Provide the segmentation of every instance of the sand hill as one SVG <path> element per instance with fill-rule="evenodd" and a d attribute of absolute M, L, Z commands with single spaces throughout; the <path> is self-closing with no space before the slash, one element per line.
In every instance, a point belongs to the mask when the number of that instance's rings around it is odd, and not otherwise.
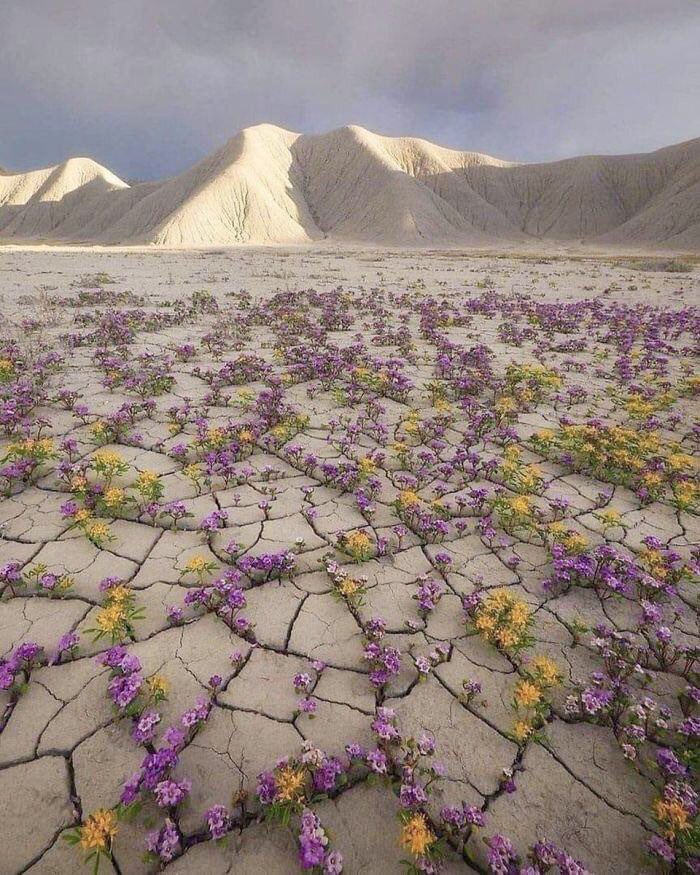
<path fill-rule="evenodd" d="M 700 249 L 700 138 L 642 155 L 582 157 L 541 164 L 516 164 L 481 154 L 444 148 L 417 138 L 388 138 L 351 125 L 323 135 L 299 135 L 268 124 L 243 130 L 219 150 L 180 175 L 160 182 L 128 185 L 105 168 L 86 158 L 71 159 L 55 167 L 23 173 L 0 172 L 0 239 L 22 242 L 71 242 L 176 246 L 295 243 L 325 239 L 399 246 L 465 246 L 509 242 L 545 240 L 656 247 L 691 251 Z"/>

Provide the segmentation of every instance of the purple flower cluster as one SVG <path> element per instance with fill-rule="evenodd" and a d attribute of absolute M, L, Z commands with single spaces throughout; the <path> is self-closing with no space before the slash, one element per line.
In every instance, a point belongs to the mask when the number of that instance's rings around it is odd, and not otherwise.
<path fill-rule="evenodd" d="M 218 578 L 209 586 L 192 589 L 187 592 L 183 604 L 208 612 L 216 613 L 229 627 L 234 632 L 244 638 L 251 639 L 253 635 L 252 630 L 252 625 L 246 617 L 240 615 L 240 611 L 246 606 L 247 602 L 244 590 L 240 587 L 241 573 L 236 569 L 228 568 L 222 577 Z M 182 622 L 183 616 L 181 610 L 169 608 L 170 621 L 176 624 Z"/>
<path fill-rule="evenodd" d="M 256 556 L 243 556 L 238 560 L 237 565 L 242 572 L 252 579 L 259 581 L 267 581 L 271 579 L 277 579 L 291 574 L 296 566 L 296 556 L 291 550 L 274 553 L 263 553 Z"/>
<path fill-rule="evenodd" d="M 141 663 L 137 657 L 128 653 L 124 645 L 118 645 L 98 656 L 96 660 L 99 664 L 110 668 L 111 679 L 108 685 L 108 694 L 117 708 L 122 711 L 128 708 L 138 697 L 144 684 L 144 679 L 141 673 Z"/>
<path fill-rule="evenodd" d="M 373 687 L 382 688 L 389 680 L 400 672 L 401 666 L 401 655 L 398 649 L 380 643 L 385 634 L 386 624 L 382 618 L 371 618 L 365 626 L 365 635 L 367 640 L 363 652 L 363 659 L 369 663 L 370 669 L 369 680 Z"/>
<path fill-rule="evenodd" d="M 418 605 L 421 615 L 425 616 L 430 612 L 434 610 L 444 593 L 444 587 L 440 582 L 432 579 L 425 574 L 419 581 L 417 592 L 413 597 L 418 601 Z"/>
<path fill-rule="evenodd" d="M 147 850 L 158 858 L 164 863 L 172 861 L 181 849 L 181 842 L 179 832 L 175 824 L 170 818 L 166 818 L 163 826 L 158 830 L 153 831 L 148 834 L 146 840 L 146 844 Z"/>
<path fill-rule="evenodd" d="M 40 645 L 33 642 L 26 642 L 16 647 L 10 656 L 6 659 L 0 659 L 0 690 L 9 690 L 14 687 L 17 677 L 21 674 L 25 683 L 32 668 L 40 664 L 39 656 L 43 649 Z"/>
<path fill-rule="evenodd" d="M 205 818 L 209 835 L 212 840 L 218 840 L 224 837 L 231 827 L 231 818 L 227 808 L 223 805 L 214 805 L 205 812 Z"/>

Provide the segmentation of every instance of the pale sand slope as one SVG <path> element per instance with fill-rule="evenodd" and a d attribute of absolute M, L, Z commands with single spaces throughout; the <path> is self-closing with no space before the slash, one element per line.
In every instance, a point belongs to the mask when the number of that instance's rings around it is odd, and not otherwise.
<path fill-rule="evenodd" d="M 0 172 L 0 240 L 173 245 L 177 246 L 296 243 L 325 239 L 392 245 L 458 246 L 543 240 L 647 246 L 691 251 L 700 249 L 700 138 L 647 154 L 624 156 L 590 156 L 540 164 L 515 164 L 477 153 L 444 148 L 420 139 L 383 137 L 351 125 L 323 135 L 299 135 L 268 124 L 244 129 L 225 146 L 177 177 L 131 187 L 90 159 L 72 159 L 54 168 L 15 174 Z"/>

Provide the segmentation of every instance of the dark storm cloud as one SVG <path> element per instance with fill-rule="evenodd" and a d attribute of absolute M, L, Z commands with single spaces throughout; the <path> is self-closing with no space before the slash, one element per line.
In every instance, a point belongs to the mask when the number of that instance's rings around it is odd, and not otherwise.
<path fill-rule="evenodd" d="M 23 168 L 55 162 L 71 154 L 90 154 L 123 177 L 152 177 L 180 171 L 245 126 L 266 120 L 299 131 L 316 132 L 352 122 L 387 134 L 414 134 L 445 144 L 522 160 L 545 160 L 580 153 L 645 151 L 700 134 L 700 0 L 359 0 L 26 0 L 8 0 L 0 6 L 0 165 Z"/>

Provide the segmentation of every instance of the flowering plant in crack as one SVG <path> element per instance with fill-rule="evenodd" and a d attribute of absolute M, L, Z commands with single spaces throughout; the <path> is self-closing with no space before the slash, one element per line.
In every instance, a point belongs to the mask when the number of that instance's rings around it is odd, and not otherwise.
<path fill-rule="evenodd" d="M 118 831 L 119 815 L 118 811 L 111 809 L 97 809 L 86 818 L 80 826 L 64 834 L 64 840 L 84 852 L 84 864 L 91 864 L 94 875 L 98 873 L 102 859 L 112 861 L 112 845 Z"/>
<path fill-rule="evenodd" d="M 451 646 L 449 642 L 443 641 L 435 645 L 433 649 L 429 651 L 427 655 L 417 655 L 411 652 L 411 654 L 418 677 L 419 682 L 425 681 L 433 670 L 439 665 L 445 662 L 449 657 Z"/>
<path fill-rule="evenodd" d="M 333 587 L 332 594 L 356 609 L 364 605 L 363 598 L 366 592 L 367 576 L 352 577 L 334 560 L 329 557 L 325 557 L 325 569 L 331 580 Z"/>
<path fill-rule="evenodd" d="M 399 494 L 394 504 L 397 514 L 406 527 L 419 536 L 432 543 L 441 541 L 450 531 L 446 518 L 449 515 L 442 502 L 438 499 L 432 502 L 430 506 L 433 512 L 421 504 L 421 500 L 415 491 L 411 489 L 404 489 Z"/>
<path fill-rule="evenodd" d="M 440 582 L 433 579 L 426 573 L 419 578 L 417 591 L 412 598 L 418 602 L 418 609 L 421 616 L 424 620 L 437 606 L 445 591 L 444 587 Z"/>
<path fill-rule="evenodd" d="M 21 564 L 17 561 L 11 561 L 0 568 L 0 585 L 4 584 L 0 597 L 5 593 L 13 597 L 17 595 L 18 590 L 24 591 L 29 588 L 37 595 L 42 595 L 51 598 L 58 598 L 66 594 L 74 584 L 74 580 L 71 575 L 51 573 L 45 563 L 34 563 L 21 570 Z"/>
<path fill-rule="evenodd" d="M 140 472 L 134 483 L 134 489 L 139 495 L 141 507 L 145 511 L 148 506 L 154 503 L 160 502 L 164 493 L 164 486 L 158 474 L 150 470 L 145 470 Z"/>
<path fill-rule="evenodd" d="M 342 872 L 342 855 L 330 850 L 328 838 L 318 819 L 309 806 L 335 792 L 347 782 L 347 765 L 334 757 L 329 757 L 322 751 L 305 742 L 301 754 L 295 757 L 284 757 L 277 762 L 273 770 L 258 774 L 256 793 L 267 820 L 289 826 L 293 817 L 300 817 L 300 827 L 298 835 L 299 863 L 304 870 L 332 875 Z"/>
<path fill-rule="evenodd" d="M 244 555 L 237 560 L 238 569 L 256 583 L 264 583 L 274 579 L 280 580 L 285 577 L 292 577 L 296 564 L 296 554 L 291 550 L 282 550 L 275 553 L 263 553 L 256 555 Z"/>
<path fill-rule="evenodd" d="M 505 448 L 503 455 L 503 460 L 497 468 L 497 475 L 505 485 L 514 491 L 525 495 L 542 492 L 544 485 L 544 481 L 540 470 L 537 466 L 523 462 L 521 457 L 522 453 L 521 448 L 513 444 Z"/>
<path fill-rule="evenodd" d="M 108 523 L 104 520 L 95 518 L 91 510 L 86 507 L 82 507 L 72 500 L 61 506 L 61 513 L 64 518 L 71 520 L 70 528 L 78 527 L 92 544 L 99 549 L 103 548 L 105 544 L 116 540 L 110 531 Z"/>
<path fill-rule="evenodd" d="M 490 512 L 494 514 L 501 528 L 510 535 L 520 535 L 526 539 L 531 537 L 542 541 L 541 524 L 541 512 L 533 503 L 529 495 L 510 496 L 502 488 L 497 488 L 489 501 Z"/>
<path fill-rule="evenodd" d="M 303 697 L 298 702 L 294 714 L 295 717 L 302 713 L 308 715 L 310 719 L 314 719 L 317 706 L 316 700 L 311 697 L 310 693 L 314 686 L 314 682 L 311 676 L 305 672 L 300 672 L 295 675 L 292 682 L 295 692 Z"/>
<path fill-rule="evenodd" d="M 546 656 L 538 655 L 523 663 L 520 670 L 522 677 L 516 684 L 513 697 L 513 706 L 516 712 L 516 719 L 511 735 L 517 743 L 522 745 L 530 739 L 539 740 L 539 733 L 549 718 L 551 711 L 551 706 L 548 696 L 549 690 L 561 684 L 562 676 L 556 663 Z"/>
<path fill-rule="evenodd" d="M 397 648 L 381 643 L 386 631 L 386 623 L 384 618 L 372 618 L 364 624 L 365 643 L 363 651 L 363 658 L 368 664 L 370 669 L 369 676 L 370 684 L 377 689 L 382 689 L 392 678 L 399 674 L 401 667 L 401 653 Z"/>
<path fill-rule="evenodd" d="M 194 516 L 188 511 L 184 502 L 179 500 L 174 500 L 162 506 L 155 505 L 155 507 L 148 506 L 149 515 L 156 519 L 169 518 L 171 522 L 171 528 L 176 529 L 179 521 Z"/>
<path fill-rule="evenodd" d="M 399 846 L 410 854 L 410 858 L 402 861 L 410 873 L 427 873 L 433 875 L 441 870 L 447 839 L 459 846 L 465 843 L 474 828 L 484 826 L 484 816 L 480 810 L 467 804 L 443 807 L 438 821 L 432 819 L 428 808 L 431 798 L 440 792 L 440 783 L 445 773 L 444 765 L 433 759 L 436 749 L 435 738 L 426 731 L 417 738 L 402 735 L 395 711 L 391 708 L 377 707 L 371 727 L 377 743 L 376 748 L 368 751 L 355 744 L 349 745 L 346 749 L 351 760 L 363 763 L 370 769 L 370 781 L 382 780 L 391 788 L 399 803 L 398 819 L 400 824 Z"/>
<path fill-rule="evenodd" d="M 348 532 L 339 532 L 337 535 L 337 546 L 340 551 L 345 554 L 354 562 L 362 562 L 367 561 L 375 556 L 377 552 L 377 547 L 375 543 L 367 532 L 363 530 L 355 530 Z"/>
<path fill-rule="evenodd" d="M 698 819 L 698 794 L 696 790 L 698 766 L 698 742 L 697 735 L 691 747 L 684 749 L 679 757 L 670 748 L 658 748 L 656 756 L 656 763 L 663 777 L 663 786 L 652 807 L 652 812 L 662 834 L 652 836 L 647 845 L 647 849 L 654 859 L 665 867 L 679 866 L 692 872 L 699 862 L 698 847 L 700 835 L 700 823 Z"/>
<path fill-rule="evenodd" d="M 213 613 L 225 622 L 229 629 L 246 640 L 253 642 L 255 638 L 253 625 L 248 618 L 241 615 L 240 611 L 246 607 L 247 601 L 244 590 L 240 587 L 241 575 L 238 570 L 229 568 L 209 586 L 190 589 L 185 596 L 184 605 L 193 608 L 195 611 Z M 170 608 L 169 613 L 170 621 L 181 622 L 183 613 L 174 613 Z"/>
<path fill-rule="evenodd" d="M 109 668 L 109 680 L 107 691 L 119 716 L 135 717 L 143 713 L 148 707 L 156 705 L 167 697 L 168 683 L 159 673 L 144 678 L 140 661 L 135 655 L 129 653 L 124 645 L 117 645 L 95 658 L 98 664 Z"/>
<path fill-rule="evenodd" d="M 137 606 L 133 591 L 117 577 L 110 577 L 102 580 L 99 585 L 99 590 L 105 594 L 104 604 L 97 613 L 95 620 L 95 627 L 86 630 L 97 641 L 104 637 L 109 637 L 113 645 L 124 640 L 134 638 L 134 623 L 144 618 L 145 614 L 145 608 Z"/>
<path fill-rule="evenodd" d="M 500 588 L 489 591 L 485 596 L 479 590 L 461 599 L 467 625 L 487 641 L 506 653 L 515 654 L 531 646 L 533 642 L 530 630 L 534 622 L 531 609 L 525 602 L 506 589 Z"/>
<path fill-rule="evenodd" d="M 5 447 L 4 454 L 0 456 L 0 486 L 4 495 L 9 496 L 17 484 L 30 482 L 47 469 L 41 467 L 58 457 L 52 439 L 47 437 L 27 438 L 13 442 Z"/>
<path fill-rule="evenodd" d="M 179 569 L 180 573 L 180 581 L 187 577 L 193 577 L 201 587 L 206 578 L 219 568 L 216 561 L 208 559 L 200 554 L 196 554 L 189 557 L 182 568 Z"/>
<path fill-rule="evenodd" d="M 308 808 L 304 808 L 300 818 L 300 827 L 298 835 L 298 858 L 301 868 L 306 871 L 322 873 L 326 875 L 339 875 L 343 870 L 343 857 L 339 851 L 329 850 L 329 838 L 320 821 L 319 817 Z"/>
<path fill-rule="evenodd" d="M 16 647 L 8 657 L 0 659 L 0 690 L 9 691 L 18 695 L 26 689 L 30 674 L 33 669 L 43 664 L 43 647 L 33 642 L 24 642 Z"/>
<path fill-rule="evenodd" d="M 561 850 L 553 843 L 544 839 L 537 842 L 529 848 L 526 864 L 522 861 L 510 839 L 500 834 L 483 838 L 488 848 L 487 861 L 491 875 L 541 875 L 557 872 L 561 875 L 592 875 L 581 862 L 576 860 L 565 851 Z"/>

